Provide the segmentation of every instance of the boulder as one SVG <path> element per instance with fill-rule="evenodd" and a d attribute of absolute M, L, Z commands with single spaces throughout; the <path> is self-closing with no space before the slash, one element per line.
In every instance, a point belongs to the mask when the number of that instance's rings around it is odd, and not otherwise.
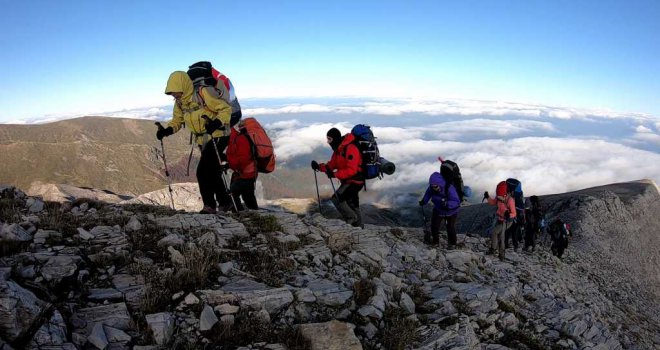
<path fill-rule="evenodd" d="M 359 340 L 355 335 L 354 331 L 355 325 L 335 320 L 323 323 L 303 324 L 298 327 L 303 338 L 310 342 L 311 350 L 361 350 L 362 346 Z"/>

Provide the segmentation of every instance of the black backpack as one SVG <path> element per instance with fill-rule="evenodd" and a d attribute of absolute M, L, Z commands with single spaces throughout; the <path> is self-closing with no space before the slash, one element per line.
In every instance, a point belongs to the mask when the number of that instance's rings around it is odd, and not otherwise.
<path fill-rule="evenodd" d="M 441 174 L 445 180 L 453 184 L 457 191 L 459 198 L 462 203 L 465 195 L 464 190 L 464 184 L 462 178 L 459 167 L 456 163 L 450 160 L 443 160 L 440 168 Z"/>
<path fill-rule="evenodd" d="M 205 104 L 201 96 L 200 88 L 209 87 L 213 89 L 208 90 L 217 98 L 224 99 L 232 108 L 230 126 L 234 126 L 242 117 L 242 113 L 240 105 L 236 97 L 233 85 L 229 78 L 214 68 L 210 62 L 206 61 L 201 61 L 189 66 L 187 73 L 193 83 L 195 92 L 195 96 L 199 96 L 200 101 L 204 106 Z"/>

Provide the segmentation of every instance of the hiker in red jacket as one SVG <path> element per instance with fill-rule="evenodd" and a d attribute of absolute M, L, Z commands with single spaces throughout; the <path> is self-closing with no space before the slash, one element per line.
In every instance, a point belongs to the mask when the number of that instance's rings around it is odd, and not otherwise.
<path fill-rule="evenodd" d="M 511 218 L 516 218 L 516 211 L 515 202 L 511 192 L 508 187 L 506 181 L 501 181 L 496 188 L 496 199 L 490 199 L 488 192 L 484 192 L 484 199 L 487 199 L 488 204 L 497 206 L 497 224 L 493 229 L 491 235 L 491 248 L 488 253 L 493 254 L 499 250 L 499 257 L 502 262 L 505 258 L 505 232 L 511 225 Z"/>
<path fill-rule="evenodd" d="M 248 136 L 245 132 L 245 128 L 240 128 L 241 122 L 232 127 L 226 152 L 229 168 L 233 171 L 231 179 L 230 191 L 233 198 L 239 211 L 244 209 L 241 200 L 241 196 L 243 201 L 248 209 L 259 209 L 255 195 L 255 185 L 258 173 L 251 142 Z"/>
<path fill-rule="evenodd" d="M 362 159 L 359 149 L 353 142 L 355 138 L 350 132 L 342 137 L 340 131 L 334 127 L 327 132 L 327 142 L 334 151 L 329 162 L 320 164 L 315 161 L 310 162 L 312 169 L 326 173 L 331 180 L 334 177 L 340 180 L 341 185 L 332 196 L 332 200 L 335 206 L 346 222 L 356 227 L 363 227 L 359 205 L 359 193 L 364 185 L 364 178 L 361 167 Z"/>

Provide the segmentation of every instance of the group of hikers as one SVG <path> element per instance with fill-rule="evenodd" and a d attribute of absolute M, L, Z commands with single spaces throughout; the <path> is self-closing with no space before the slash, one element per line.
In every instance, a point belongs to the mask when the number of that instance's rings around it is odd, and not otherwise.
<path fill-rule="evenodd" d="M 191 65 L 188 71 L 176 71 L 170 74 L 164 93 L 174 98 L 173 116 L 165 128 L 159 124 L 156 136 L 160 141 L 186 127 L 191 133 L 191 139 L 201 152 L 196 174 L 204 207 L 200 213 L 213 214 L 219 211 L 258 209 L 255 193 L 255 183 L 259 172 L 273 172 L 275 159 L 270 140 L 254 118 L 243 119 L 240 107 L 230 80 L 204 60 Z M 345 221 L 352 226 L 363 228 L 359 197 L 366 180 L 394 173 L 395 166 L 380 156 L 373 134 L 368 126 L 356 125 L 351 132 L 344 135 L 336 128 L 329 129 L 325 139 L 334 152 L 327 163 L 310 162 L 315 175 L 319 172 L 339 180 L 340 184 L 334 191 L 331 200 Z M 546 227 L 542 209 L 537 195 L 524 200 L 520 180 L 508 179 L 497 184 L 495 199 L 485 192 L 483 199 L 497 207 L 495 225 L 490 229 L 491 241 L 490 254 L 497 254 L 502 261 L 511 241 L 516 251 L 524 236 L 524 250 L 534 251 L 536 238 L 545 229 L 552 238 L 552 252 L 560 258 L 567 246 L 570 226 L 557 217 Z M 454 249 L 457 244 L 456 224 L 461 205 L 471 192 L 469 186 L 464 186 L 458 165 L 453 161 L 440 158 L 440 172 L 431 173 L 429 185 L 418 205 L 423 206 L 430 201 L 434 205 L 430 231 L 425 231 L 424 240 L 428 245 L 439 245 L 440 226 L 446 226 L 448 249 Z M 226 183 L 224 175 L 228 169 L 232 170 L 230 184 Z"/>

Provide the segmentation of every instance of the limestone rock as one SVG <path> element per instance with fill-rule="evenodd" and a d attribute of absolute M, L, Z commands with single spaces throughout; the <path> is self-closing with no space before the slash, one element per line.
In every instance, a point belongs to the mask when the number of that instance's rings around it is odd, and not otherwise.
<path fill-rule="evenodd" d="M 146 315 L 146 320 L 147 324 L 153 335 L 154 341 L 159 345 L 163 345 L 168 344 L 173 334 L 175 325 L 175 318 L 169 313 L 165 312 L 154 314 Z"/>
<path fill-rule="evenodd" d="M 323 323 L 303 324 L 298 327 L 302 336 L 311 343 L 311 350 L 361 350 L 362 346 L 354 332 L 355 325 L 334 320 Z"/>

